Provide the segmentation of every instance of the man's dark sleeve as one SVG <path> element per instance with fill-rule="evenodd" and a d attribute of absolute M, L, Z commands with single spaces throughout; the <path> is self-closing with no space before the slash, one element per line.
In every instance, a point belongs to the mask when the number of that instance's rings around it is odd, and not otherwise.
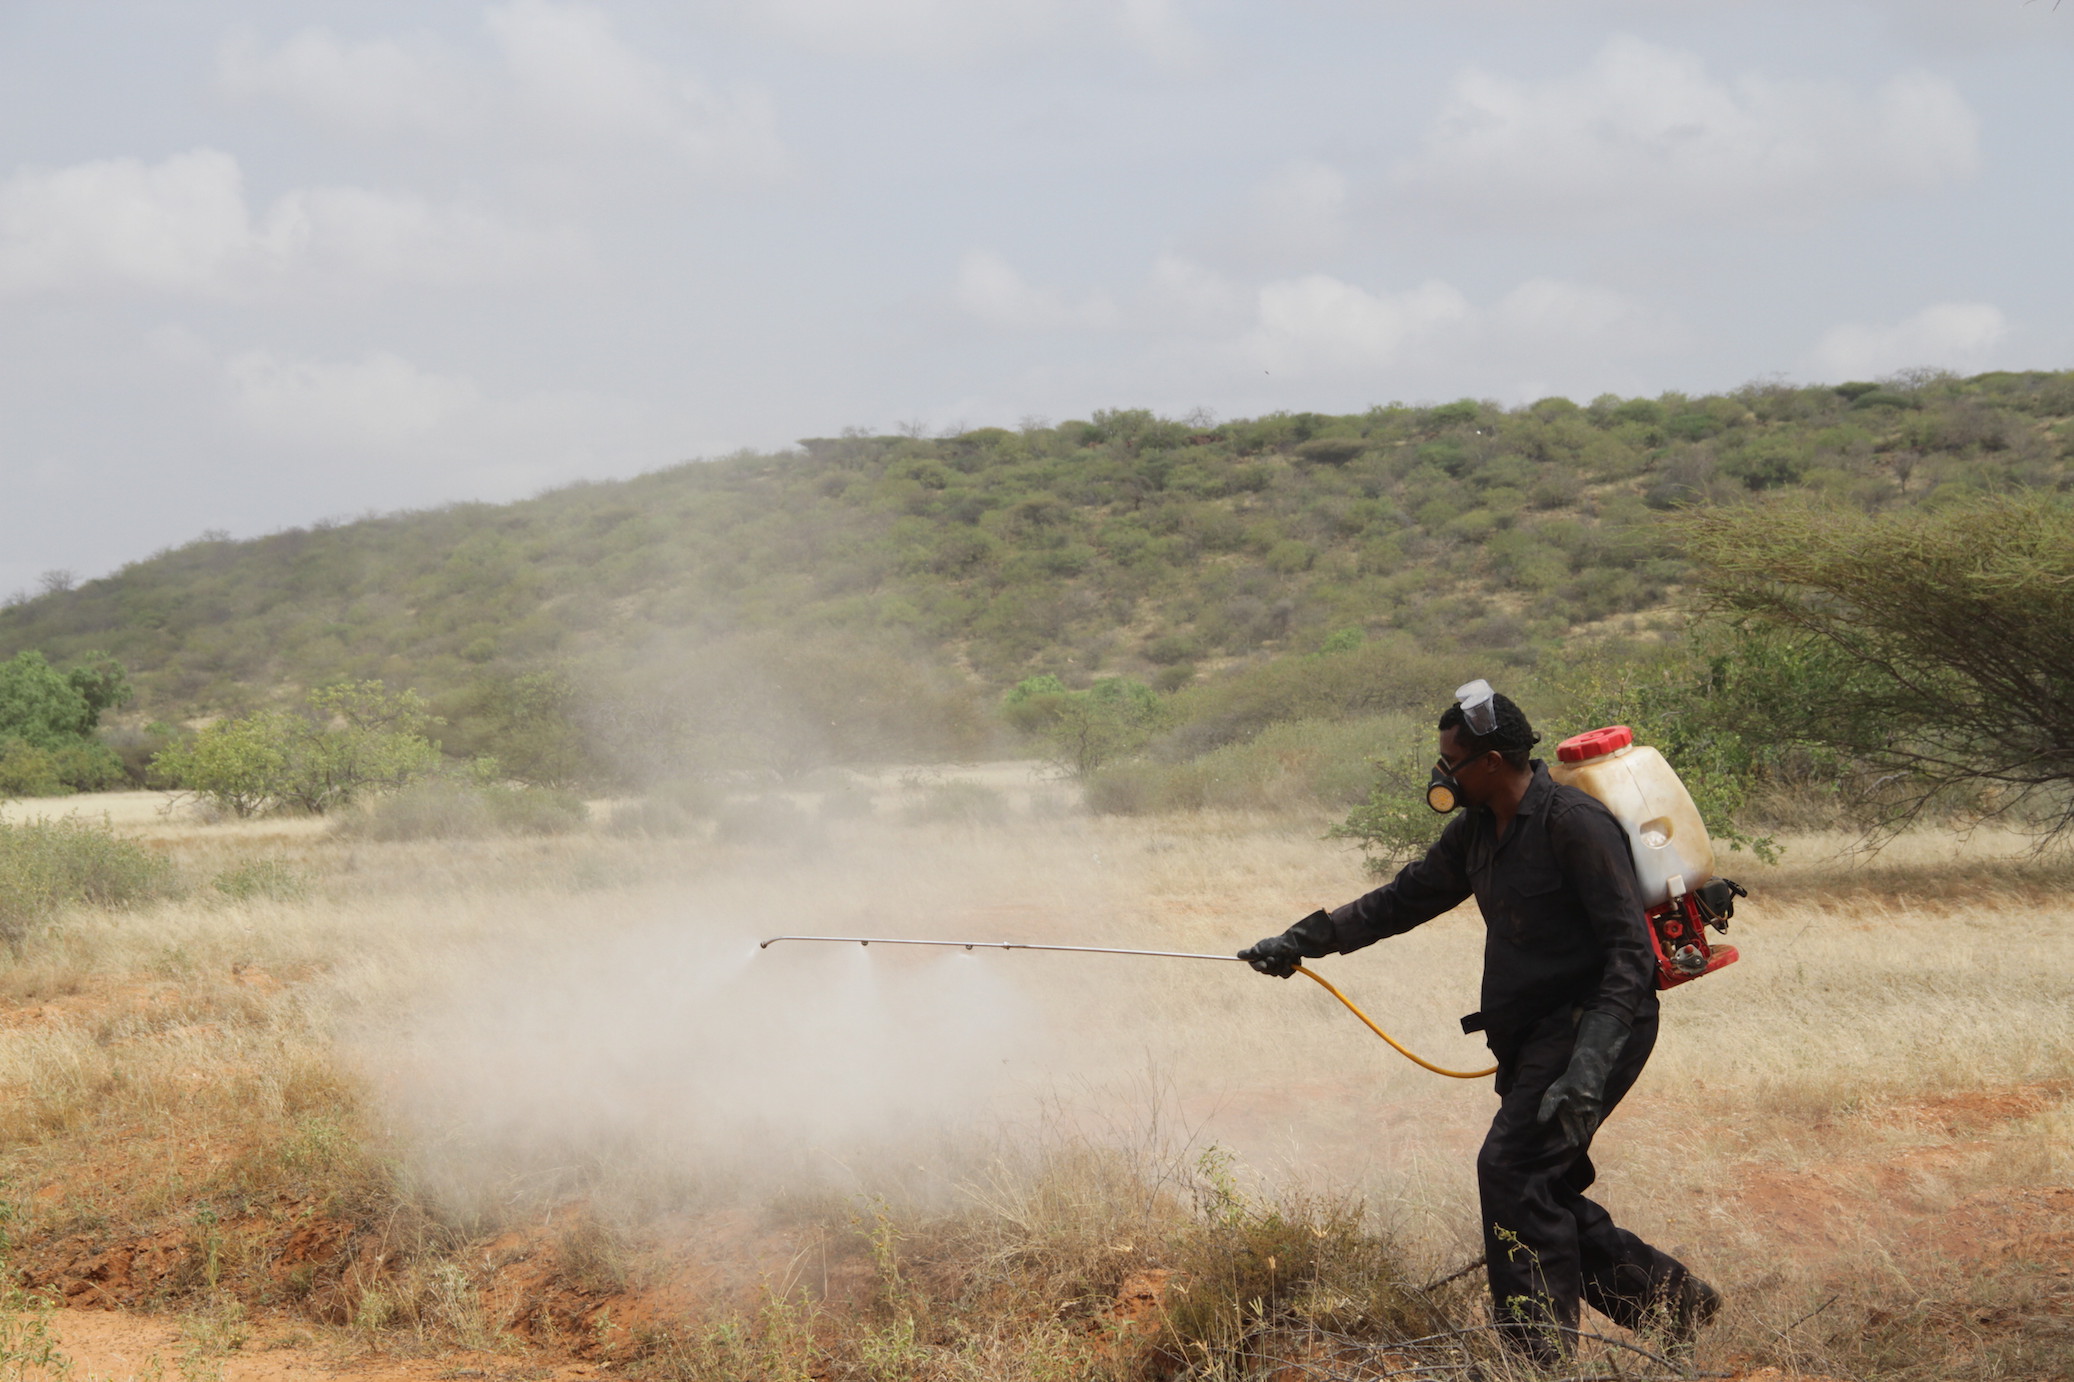
<path fill-rule="evenodd" d="M 1403 867 L 1391 882 L 1330 913 L 1337 952 L 1346 953 L 1411 929 L 1454 908 L 1470 896 L 1471 888 L 1466 863 L 1466 842 L 1471 823 L 1467 816 L 1457 815 L 1423 857 Z"/>
<path fill-rule="evenodd" d="M 1549 822 L 1550 842 L 1568 887 L 1581 904 L 1604 959 L 1599 987 L 1585 1003 L 1585 1010 L 1606 1013 L 1632 1025 L 1654 987 L 1655 958 L 1638 892 L 1630 846 L 1625 832 L 1609 812 L 1584 804 L 1554 811 Z"/>

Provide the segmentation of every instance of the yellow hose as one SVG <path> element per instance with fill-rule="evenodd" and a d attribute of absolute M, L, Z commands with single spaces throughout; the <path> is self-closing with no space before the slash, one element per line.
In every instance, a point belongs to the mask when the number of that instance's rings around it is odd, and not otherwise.
<path fill-rule="evenodd" d="M 1321 986 L 1357 1017 L 1374 1033 L 1402 1055 L 1424 1069 L 1440 1075 L 1458 1079 L 1476 1079 L 1494 1074 L 1498 1066 L 1476 1071 L 1460 1071 L 1443 1068 L 1420 1057 L 1406 1048 L 1384 1031 L 1334 985 L 1317 973 L 1299 964 L 1294 971 L 1306 976 Z"/>

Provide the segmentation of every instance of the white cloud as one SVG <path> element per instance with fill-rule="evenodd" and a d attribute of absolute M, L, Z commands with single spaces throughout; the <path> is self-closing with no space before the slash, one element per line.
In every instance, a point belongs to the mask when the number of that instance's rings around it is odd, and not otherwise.
<path fill-rule="evenodd" d="M 1460 391 L 1468 379 L 1509 378 L 1511 395 L 1540 396 L 1553 376 L 1572 386 L 1580 377 L 1628 374 L 1634 361 L 1675 352 L 1689 344 L 1689 334 L 1663 312 L 1603 286 L 1543 278 L 1527 280 L 1492 301 L 1477 303 L 1446 281 L 1433 281 L 1399 292 L 1379 291 L 1326 275 L 1313 274 L 1265 283 L 1258 289 L 1256 321 L 1225 353 L 1280 380 L 1326 382 L 1387 375 L 1409 392 L 1431 387 Z"/>
<path fill-rule="evenodd" d="M 134 159 L 103 160 L 54 171 L 26 170 L 0 183 L 0 292 L 17 292 L 112 280 L 158 290 L 187 291 L 219 280 L 236 258 L 251 249 L 254 237 L 237 164 L 228 154 L 202 148 L 150 167 Z"/>
<path fill-rule="evenodd" d="M 218 85 L 228 96 L 280 101 L 324 122 L 360 133 L 425 136 L 457 142 L 520 139 L 532 147 L 574 151 L 600 146 L 656 149 L 703 170 L 773 178 L 784 172 L 788 159 L 768 96 L 753 88 L 725 91 L 674 73 L 622 37 L 602 9 L 547 0 L 512 0 L 484 11 L 484 27 L 494 56 L 469 58 L 432 39 L 348 41 L 323 28 L 306 30 L 269 49 L 248 33 L 233 34 L 218 54 Z"/>
<path fill-rule="evenodd" d="M 233 415 L 248 429 L 268 439 L 304 443 L 319 442 L 336 449 L 389 445 L 423 438 L 482 405 L 481 393 L 470 382 L 427 373 L 396 355 L 379 351 L 351 364 L 290 360 L 265 351 L 250 351 L 229 359 L 223 368 Z"/>
<path fill-rule="evenodd" d="M 544 130 L 611 141 L 655 140 L 707 165 L 736 164 L 751 171 L 778 172 L 785 158 L 768 99 L 753 91 L 726 96 L 693 79 L 676 77 L 619 37 L 603 12 L 584 6 L 554 4 L 544 0 L 516 0 L 489 12 L 487 23 L 502 53 L 505 70 L 522 107 Z"/>
<path fill-rule="evenodd" d="M 225 410 L 238 432 L 272 454 L 328 463 L 342 460 L 405 477 L 417 493 L 515 492 L 592 469 L 602 460 L 655 455 L 658 441 L 638 409 L 623 401 L 577 391 L 506 393 L 486 389 L 470 378 L 428 370 L 394 352 L 374 351 L 354 360 L 306 359 L 266 350 L 250 350 L 212 361 Z"/>
<path fill-rule="evenodd" d="M 1121 333 L 1151 340 L 1151 350 L 1209 379 L 1228 372 L 1288 380 L 1342 380 L 1390 371 L 1426 377 L 1501 369 L 1524 379 L 1558 373 L 1571 378 L 1581 361 L 1627 360 L 1686 347 L 1690 336 L 1665 314 L 1604 286 L 1545 278 L 1527 280 L 1481 305 L 1439 279 L 1399 291 L 1379 290 L 1319 272 L 1245 285 L 1176 254 L 1157 255 L 1142 286 L 1119 302 L 1099 292 L 1077 297 L 1060 288 L 1033 283 L 994 253 L 971 252 L 959 264 L 957 304 L 971 316 L 1004 332 Z"/>
<path fill-rule="evenodd" d="M 1114 304 L 1098 292 L 1073 301 L 1060 291 L 1030 284 L 1006 259 L 988 251 L 970 251 L 960 261 L 956 291 L 957 304 L 967 313 L 989 325 L 1008 331 L 1103 330 L 1118 324 L 1119 314 Z"/>
<path fill-rule="evenodd" d="M 524 230 L 469 208 L 435 206 L 414 198 L 346 187 L 289 191 L 258 216 L 248 204 L 241 168 L 229 154 L 203 147 L 150 165 L 134 159 L 101 160 L 52 171 L 29 169 L 0 182 L 0 294 L 115 287 L 204 296 L 245 296 L 288 288 L 306 290 L 368 284 L 450 285 L 497 280 L 572 261 L 577 253 L 566 237 Z"/>
<path fill-rule="evenodd" d="M 1413 201 L 1462 214 L 1524 218 L 1532 222 L 1611 225 L 1696 219 L 1742 223 L 1799 220 L 1855 199 L 1932 189 L 1971 175 L 1977 168 L 1979 120 L 1950 81 L 1923 72 L 1897 76 L 1867 94 L 1833 82 L 1780 81 L 1750 74 L 1728 82 L 1713 76 L 1699 58 L 1628 37 L 1616 37 L 1581 72 L 1534 82 L 1471 70 L 1460 77 L 1418 156 L 1398 169 L 1399 186 Z"/>
<path fill-rule="evenodd" d="M 1249 341 L 1249 352 L 1272 372 L 1326 373 L 1383 367 L 1397 362 L 1409 346 L 1471 322 L 1475 313 L 1463 295 L 1446 283 L 1432 282 L 1402 293 L 1375 293 L 1327 275 L 1313 274 L 1263 285 L 1258 294 L 1258 324 Z"/>
<path fill-rule="evenodd" d="M 1283 166 L 1252 191 L 1250 213 L 1240 235 L 1240 249 L 1258 254 L 1309 257 L 1331 253 L 1346 244 L 1351 232 L 1347 217 L 1350 181 L 1338 168 L 1314 158 L 1303 158 Z"/>
<path fill-rule="evenodd" d="M 298 106 L 332 124 L 362 131 L 387 134 L 426 130 L 455 130 L 478 122 L 482 95 L 440 46 L 427 38 L 411 42 L 388 39 L 354 42 L 342 39 L 326 28 L 317 28 L 298 33 L 270 51 L 252 31 L 240 30 L 225 40 L 218 54 L 217 75 L 218 88 L 235 99 L 274 99 Z"/>
<path fill-rule="evenodd" d="M 1213 328 L 1245 319 L 1252 305 L 1252 296 L 1244 289 L 1210 268 L 1172 253 L 1161 253 L 1153 260 L 1145 297 L 1145 314 L 1151 323 L 1186 329 Z"/>
<path fill-rule="evenodd" d="M 1809 356 L 1808 364 L 1824 378 L 1865 378 L 1914 367 L 1965 369 L 1981 365 L 1987 353 L 2006 336 L 2010 327 L 2003 313 L 1990 303 L 1938 303 L 1890 326 L 1842 324 L 1825 333 Z"/>
<path fill-rule="evenodd" d="M 848 55 L 938 60 L 1092 40 L 1139 52 L 1161 66 L 1184 67 L 1199 63 L 1207 53 L 1207 44 L 1188 19 L 1182 0 L 736 0 L 735 9 L 751 26 L 803 45 Z"/>
<path fill-rule="evenodd" d="M 1488 332 L 1501 340 L 1532 347 L 1593 345 L 1617 341 L 1631 347 L 1659 347 L 1672 342 L 1680 335 L 1668 322 L 1629 296 L 1601 287 L 1543 278 L 1526 281 L 1495 303 L 1488 315 Z"/>

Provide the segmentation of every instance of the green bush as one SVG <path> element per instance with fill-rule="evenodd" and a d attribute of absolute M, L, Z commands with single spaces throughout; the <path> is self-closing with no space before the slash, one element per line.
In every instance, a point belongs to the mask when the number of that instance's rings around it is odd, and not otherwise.
<path fill-rule="evenodd" d="M 126 778 L 122 762 L 106 745 L 90 740 L 78 740 L 52 748 L 39 747 L 19 738 L 0 740 L 0 798 L 63 796 L 78 791 L 97 791 L 121 783 Z"/>
<path fill-rule="evenodd" d="M 266 858 L 249 862 L 217 874 L 209 885 L 219 894 L 234 901 L 261 899 L 279 902 L 300 901 L 308 894 L 309 876 L 305 870 L 284 859 Z"/>
<path fill-rule="evenodd" d="M 0 743 L 0 799 L 15 797 L 42 797 L 64 795 L 69 790 L 57 775 L 54 761 L 49 751 L 38 748 L 19 738 Z"/>
<path fill-rule="evenodd" d="M 52 667 L 40 652 L 26 649 L 0 665 L 0 739 L 19 739 L 34 747 L 55 751 L 90 740 L 103 711 L 125 703 L 132 693 L 123 667 L 102 653 L 88 653 L 84 665 L 64 674 Z"/>
<path fill-rule="evenodd" d="M 1381 877 L 1425 853 L 1444 827 L 1447 819 L 1430 810 L 1424 796 L 1432 768 L 1434 731 L 1408 725 L 1419 732 L 1391 745 L 1371 762 L 1372 778 L 1365 798 L 1328 832 L 1329 836 L 1359 843 L 1369 872 Z"/>
<path fill-rule="evenodd" d="M 1167 705 L 1150 686 L 1123 677 L 1099 678 L 1085 691 L 1069 691 L 1057 677 L 1049 674 L 1022 680 L 1003 699 L 1003 715 L 1013 727 L 1046 743 L 1051 761 L 1078 778 L 1138 750 L 1167 720 Z"/>
<path fill-rule="evenodd" d="M 135 841 L 116 835 L 108 826 L 71 819 L 0 823 L 0 938 L 17 947 L 30 932 L 69 905 L 123 908 L 169 896 L 178 884 L 171 864 Z"/>
<path fill-rule="evenodd" d="M 367 802 L 357 812 L 339 819 L 338 832 L 356 838 L 390 841 L 560 835 L 582 829 L 588 822 L 588 808 L 581 798 L 565 791 L 518 785 L 477 785 L 449 780 L 425 780 Z"/>
<path fill-rule="evenodd" d="M 132 693 L 123 667 L 102 653 L 89 653 L 83 665 L 63 674 L 49 664 L 40 652 L 29 650 L 0 663 L 0 797 L 53 796 L 84 790 L 97 790 L 124 781 L 125 771 L 117 754 L 94 737 L 102 712 L 126 702 Z"/>

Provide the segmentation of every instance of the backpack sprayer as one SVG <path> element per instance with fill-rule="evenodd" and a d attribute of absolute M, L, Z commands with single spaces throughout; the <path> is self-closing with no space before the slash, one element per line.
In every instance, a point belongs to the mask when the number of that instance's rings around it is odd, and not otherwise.
<path fill-rule="evenodd" d="M 1557 782 L 1580 788 L 1604 804 L 1627 832 L 1655 958 L 1657 989 L 1668 989 L 1723 968 L 1739 959 L 1735 947 L 1709 943 L 1707 927 L 1725 933 L 1736 900 L 1748 891 L 1729 879 L 1714 877 L 1712 844 L 1687 790 L 1657 749 L 1636 744 L 1630 727 L 1614 726 L 1582 733 L 1560 742 L 1551 774 Z"/>
<path fill-rule="evenodd" d="M 1712 876 L 1713 854 L 1704 825 L 1681 781 L 1656 749 L 1635 745 L 1630 728 L 1616 725 L 1574 736 L 1558 745 L 1555 781 L 1583 789 L 1606 806 L 1627 831 L 1656 962 L 1656 988 L 1668 989 L 1723 968 L 1739 958 L 1733 947 L 1708 943 L 1707 927 L 1725 932 L 1736 900 L 1748 892 L 1733 881 Z M 951 948 L 1047 951 L 1243 963 L 1237 955 L 1000 941 L 804 935 L 781 935 L 759 942 L 760 950 L 782 941 Z M 1425 1060 L 1395 1040 L 1327 979 L 1300 964 L 1294 970 L 1320 985 L 1393 1049 L 1427 1071 L 1457 1079 L 1476 1079 L 1495 1073 L 1497 1066 L 1471 1071 L 1450 1070 Z"/>

